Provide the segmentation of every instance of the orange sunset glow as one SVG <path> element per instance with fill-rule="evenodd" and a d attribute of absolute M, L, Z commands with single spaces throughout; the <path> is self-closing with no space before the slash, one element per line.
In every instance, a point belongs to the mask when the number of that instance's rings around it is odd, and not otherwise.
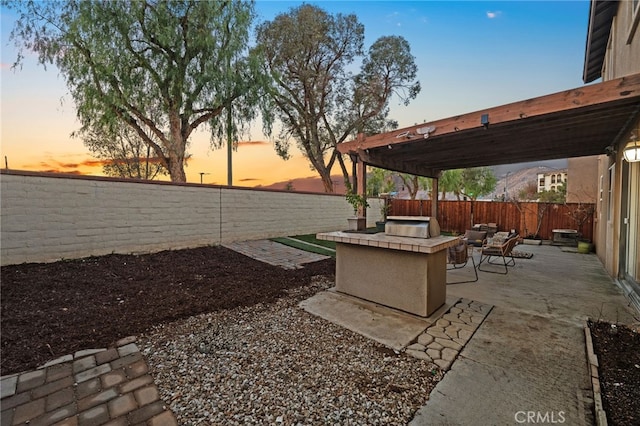
<path fill-rule="evenodd" d="M 42 171 L 102 176 L 102 161 L 93 157 L 80 138 L 70 136 L 81 127 L 76 118 L 75 107 L 67 91 L 63 80 L 53 68 L 47 70 L 36 64 L 36 58 L 25 58 L 25 64 L 21 70 L 12 70 L 5 57 L 0 67 L 2 90 L 2 119 L 0 125 L 0 151 L 2 166 L 17 170 Z M 272 143 L 266 140 L 260 129 L 260 123 L 254 123 L 248 139 L 239 143 L 233 154 L 233 184 L 237 186 L 267 186 L 276 182 L 285 182 L 297 178 L 314 177 L 318 174 L 310 169 L 307 161 L 292 143 L 290 160 L 284 160 L 277 155 Z M 188 182 L 211 184 L 227 184 L 227 152 L 226 147 L 211 150 L 208 132 L 203 127 L 192 134 L 187 151 L 191 156 L 185 169 Z M 160 175 L 157 179 L 169 179 Z"/>
<path fill-rule="evenodd" d="M 3 65 L 2 70 L 2 110 L 1 143 L 2 167 L 20 170 L 55 172 L 102 176 L 103 161 L 93 157 L 80 139 L 70 135 L 81 127 L 75 117 L 75 109 L 67 94 L 61 93 L 59 85 L 48 86 L 29 84 L 35 79 L 51 78 L 51 73 L 33 65 L 26 71 L 14 71 Z M 233 153 L 233 184 L 239 186 L 264 186 L 301 177 L 316 176 L 315 172 L 311 171 L 306 160 L 296 148 L 292 146 L 291 157 L 288 161 L 278 157 L 271 141 L 241 141 Z M 188 151 L 191 157 L 185 169 L 188 182 L 214 184 L 227 184 L 227 148 L 210 149 L 209 134 L 204 130 L 198 130 L 191 136 Z M 160 175 L 159 179 L 169 179 Z"/>
<path fill-rule="evenodd" d="M 241 142 L 232 154 L 233 186 L 265 186 L 278 182 L 288 181 L 293 179 L 316 176 L 297 149 L 289 160 L 284 160 L 277 156 L 270 142 Z M 3 149 L 3 162 L 5 157 L 9 168 L 22 170 L 102 176 L 103 160 L 96 159 L 88 153 L 58 153 L 49 151 L 44 153 L 22 152 L 14 152 L 8 149 Z M 198 146 L 190 151 L 192 155 L 185 168 L 188 182 L 211 184 L 227 184 L 227 152 L 226 147 L 213 150 Z M 157 180 L 169 180 L 168 176 L 158 176 Z"/>

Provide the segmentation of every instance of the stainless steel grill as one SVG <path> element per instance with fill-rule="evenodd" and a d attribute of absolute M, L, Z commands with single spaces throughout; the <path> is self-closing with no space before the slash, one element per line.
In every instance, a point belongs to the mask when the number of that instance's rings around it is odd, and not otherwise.
<path fill-rule="evenodd" d="M 436 218 L 425 216 L 389 216 L 385 225 L 385 235 L 419 238 L 432 238 L 440 235 L 440 228 Z"/>

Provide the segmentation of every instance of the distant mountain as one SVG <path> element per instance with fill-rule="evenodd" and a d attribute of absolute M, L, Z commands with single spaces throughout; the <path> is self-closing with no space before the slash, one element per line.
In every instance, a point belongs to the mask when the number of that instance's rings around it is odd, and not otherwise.
<path fill-rule="evenodd" d="M 513 164 L 501 165 L 491 167 L 493 170 L 497 178 L 501 178 L 505 176 L 507 172 L 515 173 L 521 170 L 539 167 L 546 167 L 550 169 L 566 169 L 568 166 L 568 159 L 559 159 L 557 160 L 551 160 L 534 162 L 518 163 Z"/>
<path fill-rule="evenodd" d="M 315 192 L 324 193 L 324 186 L 319 176 L 313 176 L 309 177 L 292 179 L 290 180 L 277 182 L 266 186 L 257 186 L 257 187 L 270 189 L 287 190 L 303 192 Z M 332 179 L 334 186 L 334 193 L 339 194 L 346 194 L 346 188 L 344 184 L 344 177 L 341 175 L 333 175 Z"/>
<path fill-rule="evenodd" d="M 513 172 L 509 171 L 505 173 L 502 177 L 496 173 L 498 180 L 495 191 L 481 198 L 492 200 L 490 199 L 502 198 L 504 194 L 508 198 L 515 198 L 529 183 L 537 183 L 537 177 L 538 173 L 545 173 L 561 169 L 563 168 L 555 168 L 544 166 L 536 166 L 534 167 L 528 167 Z"/>
<path fill-rule="evenodd" d="M 498 180 L 495 191 L 481 199 L 489 200 L 502 197 L 506 190 L 508 197 L 515 197 L 529 182 L 537 183 L 537 174 L 567 168 L 567 159 L 547 161 L 496 166 L 491 167 Z M 270 185 L 257 187 L 272 189 L 324 193 L 324 188 L 321 179 L 317 176 L 304 177 L 290 180 L 277 182 Z M 336 194 L 345 194 L 346 190 L 343 175 L 332 175 Z M 398 178 L 395 183 L 398 190 L 397 198 L 409 198 L 409 194 L 403 186 L 402 181 Z M 417 199 L 428 199 L 431 195 L 424 191 L 418 191 Z M 455 196 L 448 194 L 447 199 L 456 200 Z"/>

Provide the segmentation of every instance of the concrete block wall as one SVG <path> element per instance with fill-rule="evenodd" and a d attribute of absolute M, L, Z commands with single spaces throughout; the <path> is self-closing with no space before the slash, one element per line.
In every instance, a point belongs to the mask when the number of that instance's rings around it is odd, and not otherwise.
<path fill-rule="evenodd" d="M 232 189 L 222 188 L 222 204 L 221 215 L 222 219 L 221 238 L 222 243 L 234 241 L 275 237 L 346 229 L 347 219 L 352 210 L 343 197 L 329 196 L 318 194 Z"/>
<path fill-rule="evenodd" d="M 0 232 L 0 265 L 28 262 L 44 262 L 114 253 L 140 253 L 221 244 L 226 242 L 346 229 L 346 218 L 352 215 L 352 209 L 343 196 L 252 189 L 190 184 L 173 184 L 165 182 L 141 182 L 95 177 L 82 177 L 56 174 L 9 171 L 3 170 L 0 176 Z M 380 216 L 378 204 L 379 200 L 373 199 L 368 214 L 368 224 L 373 225 Z"/>

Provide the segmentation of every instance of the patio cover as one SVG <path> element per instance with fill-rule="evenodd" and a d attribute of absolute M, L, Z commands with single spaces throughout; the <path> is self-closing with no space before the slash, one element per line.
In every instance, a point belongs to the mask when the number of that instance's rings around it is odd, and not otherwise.
<path fill-rule="evenodd" d="M 621 78 L 585 86 L 557 93 L 421 124 L 367 137 L 361 135 L 355 140 L 338 145 L 339 152 L 350 155 L 358 164 L 358 193 L 364 193 L 364 164 L 400 172 L 435 178 L 444 170 L 586 156 L 602 154 L 611 154 L 640 112 L 640 73 Z"/>

